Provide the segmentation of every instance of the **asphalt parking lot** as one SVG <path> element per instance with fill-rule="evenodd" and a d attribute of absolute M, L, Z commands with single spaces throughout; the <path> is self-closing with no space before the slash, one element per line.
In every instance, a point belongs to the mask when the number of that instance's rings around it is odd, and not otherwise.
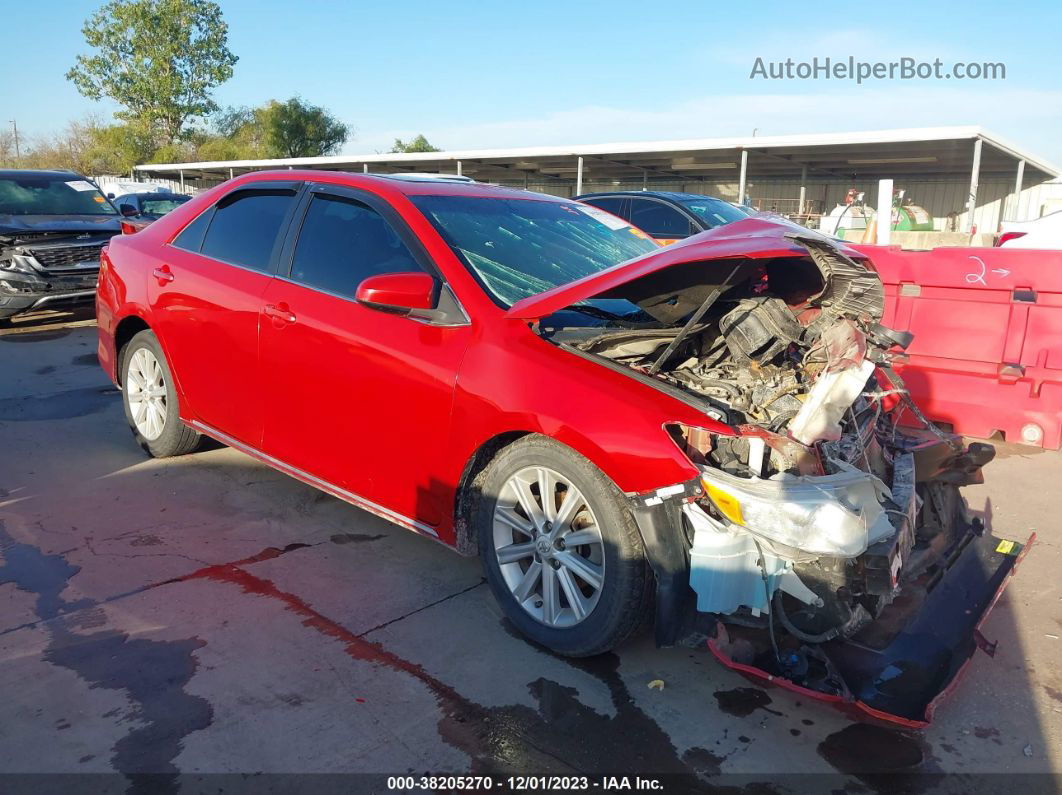
<path fill-rule="evenodd" d="M 846 787 L 851 791 L 890 791 L 899 780 L 875 775 L 896 769 L 912 791 L 970 790 L 984 773 L 1005 776 L 1062 771 L 1062 522 L 1059 518 L 1062 454 L 1006 445 L 986 471 L 987 484 L 965 490 L 973 509 L 987 512 L 996 535 L 1025 539 L 1034 529 L 1040 538 L 983 629 L 998 645 L 994 658 L 978 652 L 963 681 L 921 735 L 850 723 L 841 713 L 777 689 L 764 691 L 717 665 L 704 649 L 657 650 L 647 635 L 602 658 L 569 662 L 534 648 L 510 632 L 481 578 L 480 564 L 360 511 L 221 446 L 181 459 L 151 461 L 135 446 L 125 424 L 119 396 L 95 362 L 96 332 L 89 314 L 51 313 L 0 332 L 0 773 L 491 773 L 682 774 L 692 787 L 724 785 L 760 792 Z M 829 774 L 830 779 L 779 779 L 783 774 Z M 1049 786 L 1046 777 L 1032 777 L 1022 787 Z"/>

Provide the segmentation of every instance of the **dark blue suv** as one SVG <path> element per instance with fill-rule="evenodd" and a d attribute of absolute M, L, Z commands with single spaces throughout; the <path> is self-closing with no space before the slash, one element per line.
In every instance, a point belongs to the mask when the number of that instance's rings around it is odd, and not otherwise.
<path fill-rule="evenodd" d="M 748 217 L 751 211 L 714 197 L 688 193 L 657 191 L 617 191 L 586 194 L 574 198 L 579 201 L 592 205 L 622 218 L 663 244 L 674 242 L 699 232 Z"/>

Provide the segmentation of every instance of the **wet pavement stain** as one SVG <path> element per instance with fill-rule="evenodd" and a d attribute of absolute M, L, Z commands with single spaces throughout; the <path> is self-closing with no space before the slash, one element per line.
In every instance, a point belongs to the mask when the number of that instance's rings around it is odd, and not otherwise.
<path fill-rule="evenodd" d="M 777 716 L 782 716 L 783 713 L 767 708 L 773 701 L 766 692 L 758 688 L 750 687 L 740 687 L 725 691 L 715 691 L 713 695 L 716 699 L 720 710 L 736 717 L 748 717 L 757 709 L 762 709 Z"/>
<path fill-rule="evenodd" d="M 362 543 L 375 541 L 385 537 L 385 534 L 371 534 L 346 533 L 342 534 L 335 534 L 330 537 L 330 541 L 335 544 L 340 545 L 355 543 Z"/>
<path fill-rule="evenodd" d="M 0 543 L 2 547 L 4 563 L 0 567 L 0 585 L 12 583 L 20 590 L 37 596 L 35 612 L 40 620 L 52 619 L 64 613 L 91 607 L 94 603 L 90 598 L 68 603 L 61 595 L 69 580 L 80 571 L 80 567 L 69 564 L 62 555 L 47 555 L 35 546 L 16 542 L 6 531 L 0 520 Z"/>
<path fill-rule="evenodd" d="M 68 336 L 72 331 L 68 329 L 53 330 L 34 332 L 25 332 L 0 335 L 0 341 L 11 343 L 26 343 L 50 341 L 62 338 Z"/>
<path fill-rule="evenodd" d="M 0 421 L 22 422 L 27 421 L 45 421 L 69 419 L 100 412 L 112 405 L 118 405 L 116 398 L 120 393 L 113 387 L 89 387 L 69 390 L 48 395 L 0 399 Z"/>
<path fill-rule="evenodd" d="M 934 786 L 940 780 L 941 774 L 929 769 L 923 764 L 928 755 L 928 747 L 916 736 L 874 725 L 856 723 L 827 736 L 818 746 L 818 753 L 838 771 L 856 778 L 876 793 L 910 793 Z"/>
<path fill-rule="evenodd" d="M 246 557 L 231 564 L 225 565 L 234 567 L 243 566 L 249 566 L 253 564 L 260 564 L 264 560 L 272 560 L 283 555 L 296 550 L 303 550 L 309 547 L 313 547 L 312 543 L 297 543 L 290 543 L 285 547 L 267 547 L 260 552 L 250 557 Z M 187 577 L 177 577 L 177 581 L 186 580 Z M 194 577 L 194 573 L 190 575 Z"/>
<path fill-rule="evenodd" d="M 99 362 L 97 354 L 94 352 L 76 356 L 71 360 L 71 364 L 77 366 L 98 366 Z"/>
<path fill-rule="evenodd" d="M 46 375 L 51 373 L 55 371 L 56 367 L 53 365 L 47 365 L 39 368 L 34 371 L 36 375 Z"/>
<path fill-rule="evenodd" d="M 593 675 L 609 687 L 616 715 L 602 715 L 579 702 L 577 690 L 540 677 L 527 685 L 539 705 L 537 710 L 521 704 L 487 708 L 468 699 L 416 663 L 406 660 L 378 643 L 359 636 L 320 613 L 296 595 L 282 590 L 272 582 L 231 563 L 202 569 L 179 580 L 204 579 L 237 585 L 243 592 L 279 601 L 287 610 L 302 618 L 302 625 L 343 643 L 346 654 L 355 660 L 371 662 L 411 676 L 428 687 L 443 713 L 438 728 L 444 740 L 470 756 L 472 773 L 487 775 L 542 773 L 560 774 L 603 773 L 622 775 L 669 773 L 677 776 L 669 781 L 669 792 L 774 792 L 767 784 L 751 784 L 744 788 L 706 788 L 695 767 L 680 758 L 666 733 L 634 703 L 618 672 L 619 660 L 614 654 L 566 662 Z"/>
<path fill-rule="evenodd" d="M 699 774 L 706 777 L 718 776 L 721 771 L 721 764 L 727 757 L 717 755 L 706 749 L 698 747 L 694 747 L 687 750 L 683 755 L 682 759 L 686 764 Z"/>
<path fill-rule="evenodd" d="M 68 602 L 61 594 L 81 568 L 68 563 L 62 555 L 47 555 L 35 546 L 14 541 L 0 521 L 0 545 L 5 560 L 0 568 L 0 584 L 14 583 L 18 589 L 37 595 L 35 611 L 50 639 L 42 658 L 47 662 L 70 670 L 94 687 L 125 691 L 135 706 L 127 716 L 141 723 L 113 746 L 111 764 L 130 779 L 132 792 L 177 792 L 176 769 L 172 761 L 180 753 L 183 736 L 210 725 L 214 714 L 208 701 L 183 691 L 197 668 L 193 652 L 206 644 L 198 638 L 170 641 L 132 639 L 124 632 L 108 630 L 86 635 L 71 631 L 79 624 L 65 615 L 96 606 L 91 598 Z"/>
<path fill-rule="evenodd" d="M 1002 745 L 998 729 L 991 727 L 987 727 L 975 726 L 973 731 L 975 736 L 980 739 L 989 739 L 998 745 Z"/>
<path fill-rule="evenodd" d="M 205 699 L 189 694 L 184 689 L 196 671 L 197 665 L 193 652 L 205 646 L 205 641 L 195 637 L 176 641 L 157 641 L 140 638 L 132 639 L 124 632 L 109 630 L 85 636 L 59 630 L 53 632 L 53 639 L 44 655 L 45 661 L 70 669 L 93 687 L 125 691 L 136 705 L 126 716 L 144 724 L 128 733 L 114 745 L 111 762 L 115 769 L 127 775 L 136 788 L 147 787 L 144 791 L 177 790 L 177 769 L 173 762 L 181 750 L 183 738 L 192 732 L 207 728 L 213 720 L 213 709 Z M 170 782 L 157 778 L 157 774 L 168 774 L 174 777 Z M 139 779 L 153 773 L 152 779 Z"/>

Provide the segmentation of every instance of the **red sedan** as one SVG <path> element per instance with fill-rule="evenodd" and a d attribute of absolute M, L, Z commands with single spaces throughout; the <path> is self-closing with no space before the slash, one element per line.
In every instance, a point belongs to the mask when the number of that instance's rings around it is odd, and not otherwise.
<path fill-rule="evenodd" d="M 885 301 L 880 281 L 858 253 L 784 222 L 749 218 L 662 249 L 616 216 L 569 200 L 498 187 L 419 178 L 285 171 L 248 174 L 198 196 L 136 234 L 114 238 L 103 260 L 98 297 L 101 363 L 123 392 L 127 418 L 137 442 L 154 457 L 191 453 L 204 434 L 408 529 L 482 558 L 488 582 L 510 620 L 528 637 L 564 655 L 591 655 L 615 647 L 651 615 L 662 645 L 703 633 L 720 659 L 814 693 L 917 722 L 966 661 L 975 627 L 1015 562 L 1020 545 L 998 548 L 967 515 L 957 487 L 977 480 L 993 448 L 962 444 L 925 422 L 888 364 L 909 338 L 879 325 Z"/>

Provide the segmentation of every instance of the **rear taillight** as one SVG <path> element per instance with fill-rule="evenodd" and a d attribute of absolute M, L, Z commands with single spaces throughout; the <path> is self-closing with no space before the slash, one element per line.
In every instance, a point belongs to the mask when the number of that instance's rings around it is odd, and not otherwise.
<path fill-rule="evenodd" d="M 1010 240 L 1016 239 L 1024 236 L 1028 233 L 1017 231 L 1012 231 L 1010 232 L 1006 232 L 1000 235 L 996 243 L 997 247 Z"/>
<path fill-rule="evenodd" d="M 131 223 L 124 221 L 120 223 L 121 229 L 121 233 L 124 235 L 130 235 L 135 233 L 138 231 L 138 227 Z"/>

